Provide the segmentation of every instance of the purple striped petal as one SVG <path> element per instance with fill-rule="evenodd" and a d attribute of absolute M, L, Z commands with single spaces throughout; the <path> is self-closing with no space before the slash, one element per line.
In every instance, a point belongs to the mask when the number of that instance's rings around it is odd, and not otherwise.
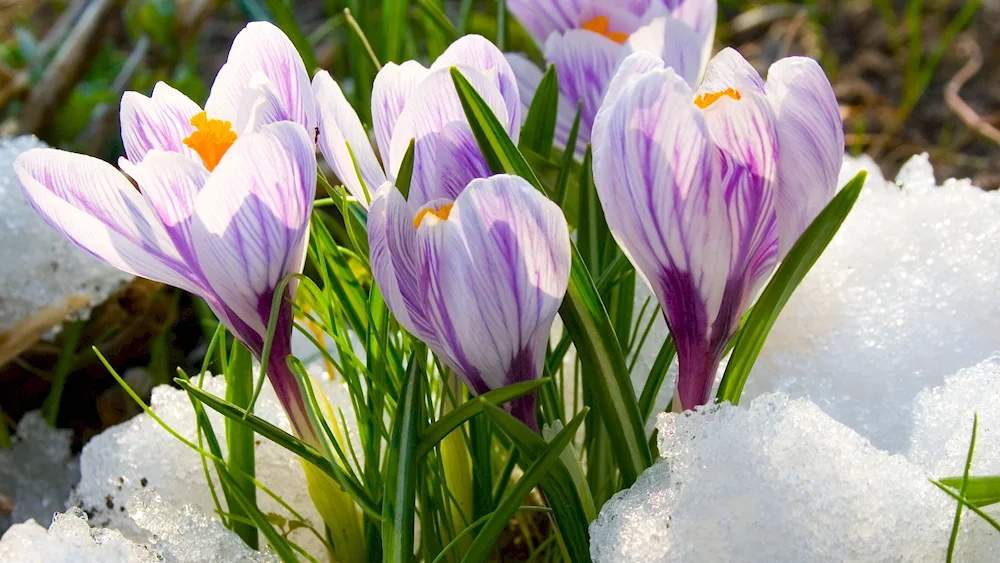
<path fill-rule="evenodd" d="M 630 35 L 622 50 L 621 60 L 635 52 L 649 52 L 663 60 L 666 66 L 672 68 L 690 84 L 696 84 L 702 72 L 703 63 L 699 37 L 688 24 L 667 15 L 655 19 L 640 28 Z"/>
<path fill-rule="evenodd" d="M 210 118 L 230 121 L 237 132 L 243 131 L 243 127 L 238 127 L 239 112 L 255 74 L 260 73 L 269 81 L 278 95 L 285 119 L 298 122 L 309 130 L 315 125 L 315 103 L 313 99 L 309 77 L 304 64 L 295 47 L 284 33 L 274 25 L 266 22 L 251 22 L 236 36 L 226 62 L 220 70 L 213 85 L 205 108 Z"/>
<path fill-rule="evenodd" d="M 437 337 L 427 316 L 428 287 L 424 262 L 421 257 L 414 223 L 415 211 L 392 184 L 387 182 L 379 190 L 374 197 L 368 216 L 368 226 L 371 264 L 373 277 L 381 289 L 388 307 L 403 328 L 432 347 L 437 345 Z"/>
<path fill-rule="evenodd" d="M 695 32 L 700 50 L 701 71 L 698 76 L 703 73 L 710 58 L 713 46 L 717 19 L 718 5 L 716 0 L 669 0 L 652 2 L 643 17 L 643 22 L 649 22 L 657 18 L 667 15 L 686 24 Z"/>
<path fill-rule="evenodd" d="M 463 376 L 477 393 L 540 376 L 549 329 L 567 288 L 570 264 L 570 248 L 567 225 L 561 210 L 524 180 L 515 176 L 500 175 L 473 181 L 455 202 L 447 220 L 429 214 L 416 230 L 428 268 L 429 306 L 438 337 L 441 356 Z"/>
<path fill-rule="evenodd" d="M 233 124 L 234 130 L 243 134 L 257 132 L 267 125 L 290 119 L 280 94 L 275 88 L 269 79 L 258 71 L 251 77 L 249 86 L 243 96 L 236 120 Z"/>
<path fill-rule="evenodd" d="M 379 152 L 384 162 L 389 156 L 391 139 L 400 115 L 411 95 L 417 87 L 431 72 L 417 61 L 407 61 L 400 65 L 390 62 L 385 65 L 377 74 L 372 87 L 372 112 L 373 126 Z"/>
<path fill-rule="evenodd" d="M 617 96 L 609 97 L 603 109 L 594 147 L 595 182 L 612 233 L 650 284 L 660 302 L 677 345 L 680 368 L 676 400 L 687 409 L 707 402 L 720 358 L 758 284 L 773 266 L 777 243 L 774 207 L 774 124 L 762 96 L 750 88 L 739 101 L 723 96 L 704 110 L 699 110 L 689 85 L 671 69 L 636 72 L 624 69 L 637 77 L 617 88 Z"/>
<path fill-rule="evenodd" d="M 209 175 L 202 162 L 177 153 L 155 150 L 149 152 L 143 161 L 131 169 L 130 174 L 136 181 L 150 207 L 164 227 L 185 262 L 194 265 L 198 263 L 195 256 L 191 230 L 195 202 Z"/>
<path fill-rule="evenodd" d="M 521 107 L 522 127 L 527 115 L 528 111 L 543 77 L 544 72 L 523 55 L 516 53 L 507 53 L 506 57 L 516 76 L 521 100 Z M 559 147 L 565 147 L 568 142 L 569 136 L 575 119 L 576 111 L 572 104 L 560 93 L 554 138 L 555 145 Z"/>
<path fill-rule="evenodd" d="M 411 139 L 415 139 L 414 167 L 408 199 L 413 207 L 418 207 L 429 201 L 445 196 L 437 182 L 438 174 L 436 159 L 439 153 L 439 139 L 446 126 L 450 123 L 456 122 L 468 128 L 468 123 L 456 91 L 449 68 L 436 70 L 421 83 L 411 96 L 398 120 L 390 146 L 388 176 L 393 180 L 398 171 Z M 501 122 L 508 122 L 505 102 L 491 77 L 471 67 L 459 66 L 460 71 L 487 103 Z"/>
<path fill-rule="evenodd" d="M 466 35 L 453 42 L 431 66 L 432 71 L 459 65 L 464 65 L 478 70 L 495 78 L 495 85 L 504 99 L 508 117 L 507 130 L 513 141 L 517 142 L 522 118 L 521 111 L 521 103 L 517 79 L 513 70 L 502 52 L 491 42 L 479 35 Z"/>
<path fill-rule="evenodd" d="M 386 181 L 385 174 L 373 150 L 368 136 L 357 114 L 346 99 L 340 87 L 326 71 L 319 71 L 314 78 L 313 85 L 319 112 L 319 146 L 327 162 L 348 190 L 364 207 L 368 208 L 370 196 Z"/>
<path fill-rule="evenodd" d="M 827 77 L 816 61 L 801 57 L 790 57 L 779 61 L 770 67 L 766 84 L 767 96 L 776 115 L 778 142 L 778 173 L 777 212 L 779 235 L 779 259 L 784 257 L 804 230 L 833 197 L 844 154 L 844 133 L 837 100 Z"/>
<path fill-rule="evenodd" d="M 171 239 L 143 197 L 121 173 L 109 164 L 94 158 L 53 149 L 34 149 L 23 154 L 15 161 L 14 171 L 27 201 L 47 223 L 85 251 L 106 263 L 126 272 L 197 293 L 204 292 L 204 285 L 197 274 L 183 262 Z"/>
<path fill-rule="evenodd" d="M 506 6 L 510 12 L 532 36 L 539 45 L 544 45 L 551 33 L 562 33 L 579 27 L 581 14 L 586 0 L 508 0 Z"/>
<path fill-rule="evenodd" d="M 545 56 L 548 61 L 556 66 L 561 92 L 574 108 L 578 102 L 582 102 L 581 122 L 578 140 L 578 146 L 584 146 L 591 141 L 591 130 L 607 86 L 613 76 L 622 47 L 610 39 L 590 31 L 574 30 L 561 35 L 551 35 L 545 45 Z"/>
<path fill-rule="evenodd" d="M 192 229 L 198 260 L 213 291 L 227 307 L 255 333 L 264 336 L 270 313 L 272 298 L 278 282 L 289 274 L 300 272 L 304 261 L 316 181 L 316 160 L 312 138 L 300 124 L 282 121 L 266 127 L 260 132 L 242 136 L 226 153 L 204 186 L 195 204 L 195 218 Z"/>
<path fill-rule="evenodd" d="M 435 159 L 436 192 L 442 199 L 454 200 L 474 179 L 489 177 L 491 173 L 472 132 L 464 122 L 452 122 L 445 125 L 438 138 L 437 147 L 437 155 Z"/>
<path fill-rule="evenodd" d="M 728 47 L 721 51 L 709 61 L 704 78 L 696 93 L 699 95 L 707 93 L 722 92 L 730 88 L 742 92 L 751 90 L 761 94 L 765 93 L 765 84 L 759 74 L 747 60 L 736 50 Z"/>
<path fill-rule="evenodd" d="M 197 154 L 183 142 L 194 130 L 190 122 L 195 115 L 201 112 L 201 108 L 182 93 L 162 82 L 158 82 L 154 87 L 151 98 L 136 92 L 126 92 L 121 99 L 120 118 L 123 143 L 128 160 L 133 163 L 139 163 L 150 150 L 158 149 L 187 154 L 193 158 L 197 158 Z"/>

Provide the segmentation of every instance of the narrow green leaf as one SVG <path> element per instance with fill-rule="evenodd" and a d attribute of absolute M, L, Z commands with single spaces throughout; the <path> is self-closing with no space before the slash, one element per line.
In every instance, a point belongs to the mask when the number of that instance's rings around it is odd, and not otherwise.
<path fill-rule="evenodd" d="M 544 449 L 515 485 L 503 498 L 476 537 L 462 561 L 466 563 L 476 563 L 486 560 L 500 533 L 506 527 L 523 500 L 550 472 L 560 461 L 560 455 L 570 443 L 589 411 L 585 406 L 581 411 Z"/>
<path fill-rule="evenodd" d="M 269 545 L 275 552 L 283 563 L 298 563 L 299 559 L 295 555 L 287 540 L 273 528 L 265 515 L 257 508 L 256 503 L 246 497 L 243 490 L 234 480 L 227 470 L 217 472 L 223 484 L 232 494 L 232 499 L 236 501 L 242 513 L 250 518 L 256 528 L 262 532 L 267 540 Z M 230 512 L 234 511 L 236 507 L 230 506 Z"/>
<path fill-rule="evenodd" d="M 573 340 L 583 367 L 583 376 L 594 391 L 592 398 L 610 437 L 611 443 L 625 487 L 631 486 L 642 472 L 651 465 L 651 457 L 645 435 L 644 425 L 619 342 L 608 314 L 580 254 L 574 246 L 569 288 L 560 309 L 560 315 Z"/>
<path fill-rule="evenodd" d="M 416 0 L 417 5 L 428 17 L 434 24 L 440 32 L 444 34 L 446 40 L 450 43 L 461 37 L 455 27 L 444 12 L 441 7 L 428 0 Z"/>
<path fill-rule="evenodd" d="M 966 491 L 964 496 L 968 502 L 979 507 L 983 507 L 998 503 L 1000 503 L 1000 475 L 994 475 L 992 476 L 969 476 L 967 484 Z M 957 490 L 962 486 L 963 476 L 940 478 L 940 482 Z"/>
<path fill-rule="evenodd" d="M 240 421 L 252 428 L 256 433 L 295 454 L 335 479 L 365 512 L 377 519 L 381 519 L 381 509 L 367 494 L 362 485 L 343 472 L 337 465 L 326 458 L 318 450 L 278 427 L 252 414 L 247 414 L 245 410 L 201 389 L 182 378 L 173 379 L 179 386 L 205 405 L 228 418 Z"/>
<path fill-rule="evenodd" d="M 995 529 L 1000 532 L 1000 522 L 998 522 L 980 508 L 948 487 L 937 481 L 931 480 L 931 483 L 960 503 L 968 508 L 981 517 Z"/>
<path fill-rule="evenodd" d="M 596 509 L 590 496 L 585 482 L 579 482 L 562 462 L 551 467 L 550 473 L 540 482 L 556 518 L 556 523 L 570 556 L 569 561 L 584 563 L 591 561 L 590 554 L 588 525 L 597 516 Z M 501 408 L 487 403 L 484 407 L 485 414 L 491 418 L 494 424 L 504 432 L 517 447 L 519 453 L 519 464 L 525 470 L 540 457 L 548 445 L 543 438 Z"/>
<path fill-rule="evenodd" d="M 400 166 L 399 172 L 397 173 L 395 186 L 400 192 L 403 195 L 404 199 L 408 199 L 409 190 L 411 185 L 414 162 L 415 139 L 411 139 Z"/>
<path fill-rule="evenodd" d="M 382 0 L 382 7 L 383 23 L 382 34 L 384 46 L 382 59 L 387 62 L 402 62 L 403 56 L 403 41 L 407 33 L 409 0 Z"/>
<path fill-rule="evenodd" d="M 236 469 L 236 474 L 231 477 L 233 484 L 240 489 L 239 493 L 246 503 L 256 510 L 256 488 L 253 482 L 255 474 L 255 435 L 252 428 L 235 420 L 226 418 L 225 425 L 229 467 Z M 226 400 L 244 409 L 249 408 L 254 389 L 252 356 L 249 350 L 241 343 L 234 341 L 232 355 L 225 374 L 226 382 Z M 233 519 L 231 527 L 252 549 L 258 549 L 259 532 L 252 522 L 246 523 Z M 243 501 L 236 506 L 229 506 L 230 512 L 235 516 L 252 517 L 243 510 Z M 227 489 L 227 499 L 231 499 L 233 493 Z"/>
<path fill-rule="evenodd" d="M 735 405 L 739 402 L 744 386 L 752 368 L 776 319 L 793 292 L 828 245 L 853 207 L 863 187 L 866 173 L 862 171 L 843 188 L 809 226 L 789 252 L 762 293 L 739 333 L 717 395 L 717 402 L 729 401 Z"/>
<path fill-rule="evenodd" d="M 509 136 L 506 130 L 480 95 L 455 66 L 450 71 L 465 113 L 475 138 L 491 171 L 496 174 L 504 173 L 517 175 L 527 180 L 544 194 L 544 188 Z"/>
<path fill-rule="evenodd" d="M 659 393 L 669 367 L 676 355 L 676 348 L 672 338 L 669 334 L 660 349 L 644 385 L 639 401 L 640 410 L 643 421 L 648 421 L 655 405 L 655 400 Z"/>
<path fill-rule="evenodd" d="M 550 381 L 545 378 L 541 379 L 521 382 L 505 386 L 488 392 L 467 401 L 450 411 L 425 429 L 420 436 L 420 442 L 415 453 L 416 459 L 420 460 L 446 436 L 483 410 L 483 405 L 487 403 L 501 405 L 514 399 L 530 394 Z"/>
<path fill-rule="evenodd" d="M 310 77 L 317 68 L 315 55 L 307 37 L 295 19 L 289 0 L 265 0 L 267 6 L 273 17 L 275 23 L 289 38 L 302 58 L 308 73 Z"/>
<path fill-rule="evenodd" d="M 343 309 L 351 326 L 360 334 L 367 332 L 367 295 L 347 261 L 350 256 L 344 248 L 338 246 L 320 217 L 315 216 L 311 224 L 310 250 L 317 265 L 326 267 L 327 271 L 320 273 L 326 288 L 332 290 Z"/>
<path fill-rule="evenodd" d="M 553 144 L 557 118 L 559 97 L 560 92 L 556 67 L 550 64 L 540 83 L 529 108 L 525 122 L 520 133 L 519 147 L 523 150 L 530 150 L 546 159 L 551 153 Z"/>
<path fill-rule="evenodd" d="M 383 502 L 382 525 L 383 563 L 404 563 L 414 559 L 414 522 L 417 466 L 414 454 L 419 438 L 419 425 L 421 421 L 423 400 L 422 383 L 425 376 L 415 353 L 410 359 L 408 373 L 403 385 L 400 403 L 394 418 L 389 445 Z"/>
<path fill-rule="evenodd" d="M 566 209 L 566 205 L 568 193 L 568 185 L 575 157 L 575 149 L 577 142 L 582 115 L 582 101 L 577 103 L 577 109 L 564 152 L 560 171 L 553 192 L 554 196 L 554 200 L 561 208 Z"/>
<path fill-rule="evenodd" d="M 966 496 L 970 472 L 975 448 L 978 426 L 978 413 L 974 417 L 972 433 L 961 483 L 959 490 L 959 494 L 964 497 Z M 954 550 L 956 545 L 960 527 L 963 510 L 963 505 L 959 503 L 956 509 L 945 562 L 950 563 L 953 561 Z"/>

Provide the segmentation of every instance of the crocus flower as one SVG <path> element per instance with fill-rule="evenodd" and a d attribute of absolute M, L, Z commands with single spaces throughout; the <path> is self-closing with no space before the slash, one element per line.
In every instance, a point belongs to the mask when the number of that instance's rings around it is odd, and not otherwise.
<path fill-rule="evenodd" d="M 674 408 L 687 409 L 707 403 L 725 346 L 759 288 L 783 255 L 834 194 L 844 148 L 843 132 L 836 99 L 823 70 L 811 59 L 796 57 L 783 59 L 771 66 L 766 84 L 740 53 L 727 48 L 710 61 L 705 80 L 697 90 L 655 56 L 638 52 L 626 60 L 612 82 L 595 124 L 594 169 L 596 185 L 611 231 L 658 298 L 677 347 L 679 369 Z"/>
<path fill-rule="evenodd" d="M 520 177 L 501 175 L 473 180 L 455 200 L 440 199 L 420 205 L 407 201 L 391 183 L 384 184 L 375 195 L 368 218 L 372 272 L 400 326 L 427 344 L 446 365 L 463 378 L 472 392 L 478 394 L 507 385 L 541 376 L 549 330 L 567 288 L 571 258 L 567 225 L 561 209 Z M 536 428 L 534 395 L 514 401 L 507 408 L 530 427 Z"/>
<path fill-rule="evenodd" d="M 517 140 L 521 123 L 521 109 L 516 78 L 504 55 L 491 43 L 481 36 L 469 35 L 456 41 L 428 68 L 413 60 L 402 64 L 388 63 L 378 72 L 373 85 L 372 112 L 375 137 L 382 164 L 372 148 L 362 124 L 335 81 L 324 70 L 316 74 L 313 83 L 321 123 L 319 129 L 319 146 L 326 160 L 345 187 L 366 207 L 374 191 L 387 181 L 394 182 L 411 140 L 415 140 L 414 167 L 408 199 L 418 206 L 441 197 L 455 199 L 472 179 L 489 176 L 490 172 L 470 129 L 450 74 L 450 67 L 457 67 L 489 105 L 513 139 Z"/>
<path fill-rule="evenodd" d="M 302 269 L 315 190 L 314 103 L 305 67 L 288 38 L 270 23 L 251 23 L 236 37 L 228 59 L 214 83 L 205 110 L 178 91 L 163 83 L 157 84 L 150 99 L 133 91 L 124 94 L 121 109 L 122 136 L 127 156 L 118 163 L 139 187 L 112 166 L 95 158 L 52 149 L 30 150 L 15 161 L 14 170 L 28 203 L 53 227 L 96 258 L 131 274 L 175 286 L 202 297 L 232 333 L 260 359 L 271 314 L 271 302 L 280 280 Z M 280 307 L 268 369 L 269 377 L 299 437 L 316 444 L 319 437 L 308 420 L 300 388 L 284 362 L 290 351 L 294 284 L 288 284 Z"/>
<path fill-rule="evenodd" d="M 711 54 L 716 24 L 717 1 L 711 0 L 508 0 L 507 7 L 541 46 L 546 62 L 556 66 L 561 94 L 556 131 L 556 143 L 565 147 L 575 117 L 577 104 L 581 103 L 581 119 L 577 150 L 591 142 L 594 120 L 609 83 L 621 61 L 634 52 L 647 51 L 658 56 L 691 84 L 698 82 Z M 528 108 L 542 77 L 542 70 L 522 55 L 509 53 L 508 58 L 517 76 L 523 105 Z"/>

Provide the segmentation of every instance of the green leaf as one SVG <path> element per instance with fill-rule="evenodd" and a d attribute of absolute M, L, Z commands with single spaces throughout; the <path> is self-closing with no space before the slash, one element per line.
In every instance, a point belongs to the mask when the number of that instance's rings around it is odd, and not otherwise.
<path fill-rule="evenodd" d="M 237 469 L 236 475 L 230 477 L 233 483 L 240 488 L 240 496 L 256 511 L 256 488 L 253 482 L 255 474 L 255 436 L 252 428 L 232 419 L 226 419 L 225 424 L 229 467 Z M 248 409 L 254 390 L 252 356 L 249 350 L 238 341 L 234 341 L 232 354 L 225 373 L 226 383 L 226 399 L 241 408 Z M 232 522 L 232 528 L 252 549 L 258 549 L 259 530 L 251 523 L 244 523 L 235 518 Z M 242 510 L 243 502 L 239 502 L 237 506 L 229 506 L 230 512 L 235 516 L 252 517 Z M 227 500 L 232 500 L 233 492 L 226 488 Z"/>
<path fill-rule="evenodd" d="M 717 395 L 717 402 L 729 401 L 735 405 L 739 402 L 745 383 L 771 329 L 782 309 L 796 288 L 828 245 L 853 207 L 863 187 L 866 173 L 862 171 L 842 189 L 808 227 L 786 256 L 756 303 L 745 324 L 740 330 Z"/>
<path fill-rule="evenodd" d="M 676 355 L 676 348 L 672 338 L 668 335 L 661 348 L 648 375 L 639 400 L 640 411 L 643 421 L 648 421 L 652 413 L 658 395 L 669 367 Z"/>
<path fill-rule="evenodd" d="M 388 450 L 387 467 L 383 500 L 382 527 L 383 563 L 403 563 L 413 560 L 414 534 L 414 523 L 417 465 L 414 455 L 419 437 L 419 426 L 421 422 L 423 398 L 422 385 L 424 374 L 415 352 L 410 359 L 408 372 L 404 382 L 399 407 L 395 413 Z"/>
<path fill-rule="evenodd" d="M 1000 532 L 1000 522 L 998 522 L 980 508 L 971 502 L 940 482 L 931 480 L 931 483 L 960 503 L 968 508 L 981 517 L 995 529 Z"/>
<path fill-rule="evenodd" d="M 561 315 L 585 368 L 584 377 L 593 378 L 590 382 L 595 388 L 596 405 L 609 433 L 625 487 L 629 486 L 652 462 L 638 405 L 626 367 L 622 351 L 609 316 L 578 250 L 573 246 L 573 261 L 568 290 L 560 311 Z M 538 179 L 489 107 L 456 68 L 452 67 L 451 73 L 466 115 L 478 144 L 493 172 L 519 175 L 540 190 L 545 192 Z"/>
<path fill-rule="evenodd" d="M 397 173 L 395 186 L 403 196 L 407 200 L 411 183 L 414 163 L 415 139 L 411 139 L 400 166 L 399 172 Z"/>
<path fill-rule="evenodd" d="M 468 420 L 483 411 L 483 405 L 488 404 L 501 405 L 512 400 L 529 394 L 550 382 L 547 378 L 521 382 L 495 389 L 467 401 L 450 411 L 432 424 L 421 433 L 420 441 L 415 453 L 416 459 L 420 460 L 433 448 L 450 433 L 458 428 Z"/>
<path fill-rule="evenodd" d="M 382 0 L 383 25 L 382 36 L 384 40 L 384 47 L 382 59 L 387 62 L 402 62 L 403 56 L 403 41 L 407 33 L 409 4 L 409 0 Z"/>
<path fill-rule="evenodd" d="M 264 535 L 269 545 L 275 552 L 283 563 L 298 563 L 299 559 L 295 555 L 293 550 L 286 539 L 277 531 L 273 527 L 266 516 L 257 508 L 256 503 L 247 498 L 240 486 L 228 472 L 224 470 L 217 473 L 223 485 L 231 494 L 230 498 L 236 501 L 241 512 L 232 514 L 245 514 Z M 229 507 L 232 512 L 237 507 Z"/>
<path fill-rule="evenodd" d="M 429 0 L 416 0 L 417 6 L 427 15 L 429 20 L 432 21 L 439 31 L 443 33 L 448 43 L 454 42 L 460 35 L 440 6 L 436 5 Z"/>
<path fill-rule="evenodd" d="M 553 439 L 542 451 L 516 484 L 504 497 L 478 534 L 463 559 L 463 563 L 475 563 L 486 560 L 500 533 L 506 527 L 523 500 L 550 472 L 560 461 L 560 455 L 570 443 L 590 410 L 585 406 L 578 415 L 561 431 Z"/>
<path fill-rule="evenodd" d="M 578 563 L 586 563 L 591 561 L 590 554 L 588 525 L 597 515 L 586 483 L 578 482 L 568 468 L 561 462 L 553 465 L 548 474 L 540 482 L 556 518 L 556 524 L 569 554 L 569 560 Z M 484 407 L 485 414 L 490 417 L 493 423 L 505 433 L 516 446 L 519 452 L 519 464 L 525 470 L 538 460 L 548 446 L 544 439 L 521 422 L 501 408 L 487 403 Z"/>
<path fill-rule="evenodd" d="M 575 152 L 582 115 L 582 102 L 578 102 L 574 121 L 567 141 L 567 145 L 564 151 L 562 163 L 553 193 L 555 202 L 561 207 L 565 209 L 567 200 L 569 179 L 572 171 L 575 158 Z"/>
<path fill-rule="evenodd" d="M 573 340 L 583 367 L 583 375 L 593 390 L 592 399 L 611 439 L 611 444 L 625 487 L 631 486 L 642 472 L 651 465 L 651 456 L 645 435 L 644 424 L 617 336 L 607 312 L 580 254 L 574 246 L 569 288 L 560 309 L 560 315 Z"/>
<path fill-rule="evenodd" d="M 521 130 L 520 135 L 519 147 L 523 150 L 529 150 L 545 158 L 551 154 L 554 139 L 558 110 L 559 95 L 560 95 L 557 73 L 555 65 L 549 65 L 537 89 L 528 111 L 525 123 Z"/>
<path fill-rule="evenodd" d="M 345 313 L 348 321 L 358 334 L 367 332 L 367 295 L 350 266 L 348 259 L 351 255 L 343 248 L 338 246 L 320 217 L 315 216 L 310 225 L 311 231 L 309 250 L 319 270 L 324 289 L 332 291 Z"/>
<path fill-rule="evenodd" d="M 362 485 L 343 472 L 337 465 L 326 458 L 318 450 L 278 427 L 252 414 L 247 414 L 245 410 L 232 404 L 193 385 L 188 380 L 181 378 L 174 378 L 175 383 L 205 405 L 226 417 L 243 423 L 253 429 L 256 433 L 295 454 L 335 479 L 365 512 L 377 519 L 381 519 L 381 509 L 368 495 Z"/>
<path fill-rule="evenodd" d="M 289 0 L 265 0 L 266 4 L 272 15 L 275 23 L 289 38 L 302 58 L 308 73 L 310 77 L 317 68 L 315 55 L 307 37 L 295 19 Z"/>
<path fill-rule="evenodd" d="M 969 476 L 975 448 L 978 426 L 978 413 L 974 417 L 972 433 L 961 483 L 959 489 L 959 494 L 964 497 L 966 496 Z M 954 551 L 961 524 L 961 519 L 963 511 L 963 505 L 959 503 L 956 509 L 946 557 L 946 562 L 951 563 L 953 560 Z"/>
<path fill-rule="evenodd" d="M 1000 503 L 1000 475 L 995 475 L 991 476 L 969 476 L 964 498 L 970 503 L 978 507 L 983 507 L 998 503 Z M 941 483 L 960 491 L 963 479 L 962 476 L 939 479 Z"/>

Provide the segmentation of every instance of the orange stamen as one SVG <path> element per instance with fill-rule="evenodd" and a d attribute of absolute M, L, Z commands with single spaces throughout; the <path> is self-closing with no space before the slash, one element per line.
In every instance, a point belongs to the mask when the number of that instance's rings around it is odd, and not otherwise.
<path fill-rule="evenodd" d="M 733 88 L 727 88 L 726 90 L 722 91 L 701 94 L 694 100 L 694 104 L 700 108 L 704 109 L 710 106 L 721 98 L 727 96 L 735 100 L 740 100 L 741 96 L 739 92 Z"/>
<path fill-rule="evenodd" d="M 414 228 L 419 228 L 422 222 L 427 215 L 433 215 L 442 220 L 448 220 L 453 204 L 447 204 L 437 209 L 426 208 L 419 211 L 413 222 Z"/>
<path fill-rule="evenodd" d="M 600 15 L 582 24 L 581 29 L 600 34 L 622 45 L 628 39 L 628 34 L 619 32 L 615 32 L 609 31 L 610 25 L 609 19 L 606 16 Z"/>
<path fill-rule="evenodd" d="M 196 129 L 190 136 L 183 140 L 184 144 L 196 151 L 203 161 L 207 169 L 211 171 L 215 168 L 225 153 L 237 141 L 237 135 L 233 130 L 230 122 L 216 119 L 209 119 L 204 111 L 194 116 L 189 123 Z"/>

